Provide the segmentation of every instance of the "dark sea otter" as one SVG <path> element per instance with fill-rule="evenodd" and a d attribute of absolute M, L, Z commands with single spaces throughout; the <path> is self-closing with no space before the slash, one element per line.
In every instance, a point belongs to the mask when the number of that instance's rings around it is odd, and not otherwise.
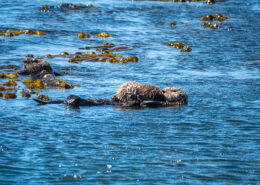
<path fill-rule="evenodd" d="M 87 106 L 110 105 L 116 105 L 121 107 L 130 108 L 139 108 L 152 107 L 150 108 L 161 107 L 174 106 L 183 105 L 188 103 L 188 97 L 185 92 L 178 88 L 174 87 L 168 87 L 161 91 L 158 87 L 150 85 L 146 85 L 142 84 L 140 86 L 137 82 L 129 81 L 131 82 L 126 82 L 121 85 L 118 90 L 116 94 L 110 100 L 106 99 L 96 100 L 98 99 L 83 99 L 78 96 L 72 95 L 68 96 L 65 100 L 53 101 L 48 101 L 48 102 L 35 99 L 34 100 L 41 104 L 57 104 L 64 103 L 68 106 L 75 108 L 81 106 Z"/>
<path fill-rule="evenodd" d="M 81 98 L 78 96 L 74 95 L 70 95 L 64 100 L 48 101 L 44 101 L 37 99 L 32 99 L 35 101 L 39 103 L 40 104 L 63 104 L 63 103 L 72 108 L 77 108 L 81 106 L 90 106 L 107 105 L 113 105 L 113 102 L 112 102 L 107 99 L 96 99 L 92 98 L 86 99 Z"/>
<path fill-rule="evenodd" d="M 19 70 L 21 71 L 16 72 L 21 75 L 29 75 L 34 80 L 40 79 L 50 87 L 55 87 L 57 88 L 61 86 L 61 83 L 65 83 L 64 86 L 65 89 L 69 89 L 73 88 L 72 84 L 66 82 L 62 82 L 54 78 L 54 77 L 59 74 L 53 71 L 53 69 L 50 64 L 42 59 L 36 58 L 26 58 L 23 62 L 23 69 Z"/>

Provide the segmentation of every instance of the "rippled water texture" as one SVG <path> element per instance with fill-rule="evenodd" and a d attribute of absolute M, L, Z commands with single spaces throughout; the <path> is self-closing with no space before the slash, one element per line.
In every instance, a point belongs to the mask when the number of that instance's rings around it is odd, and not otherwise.
<path fill-rule="evenodd" d="M 260 184 L 260 121 L 259 117 L 260 107 L 260 54 L 259 37 L 260 23 L 259 19 L 260 5 L 258 0 L 231 0 L 208 5 L 201 2 L 183 3 L 144 1 L 110 1 L 102 0 L 93 2 L 94 8 L 87 10 L 56 9 L 49 12 L 41 12 L 41 7 L 46 4 L 56 6 L 62 3 L 88 4 L 88 1 L 59 1 L 19 0 L 5 1 L 1 0 L 0 5 L 0 30 L 13 29 L 27 29 L 40 30 L 49 34 L 44 36 L 32 35 L 22 35 L 9 38 L 0 36 L 0 66 L 17 65 L 21 68 L 25 55 L 32 54 L 36 57 L 63 52 L 76 53 L 83 47 L 100 45 L 104 42 L 114 43 L 118 46 L 128 46 L 134 49 L 115 52 L 124 56 L 138 56 L 138 63 L 116 64 L 96 62 L 69 63 L 67 58 L 46 59 L 56 71 L 65 74 L 62 78 L 80 86 L 70 90 L 46 89 L 42 93 L 54 99 L 64 99 L 71 93 L 87 98 L 111 98 L 122 82 L 135 80 L 140 83 L 156 85 L 161 88 L 172 86 L 181 88 L 189 95 L 189 104 L 181 107 L 135 110 L 121 110 L 113 106 L 85 107 L 78 109 L 70 109 L 62 105 L 51 105 L 39 106 L 31 98 L 25 99 L 18 92 L 25 87 L 19 82 L 16 100 L 6 100 L 0 97 L 0 184 L 51 184 L 55 183 L 104 184 L 247 184 Z M 219 24 L 219 29 L 202 28 L 199 18 L 203 15 L 219 13 L 232 18 Z M 167 45 L 169 41 L 178 41 L 190 46 L 193 51 L 189 53 L 182 53 L 177 49 Z M 95 34 L 104 31 L 114 36 L 105 39 L 99 38 Z M 79 32 L 86 32 L 92 36 L 88 39 L 76 38 Z M 172 22 L 177 22 L 175 27 L 168 26 Z M 14 72 L 1 69 L 0 73 Z"/>

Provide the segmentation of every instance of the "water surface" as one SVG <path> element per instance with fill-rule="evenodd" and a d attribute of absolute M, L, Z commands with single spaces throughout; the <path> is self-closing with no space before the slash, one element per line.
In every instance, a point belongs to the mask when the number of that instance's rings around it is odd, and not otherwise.
<path fill-rule="evenodd" d="M 46 59 L 57 72 L 66 73 L 62 78 L 80 86 L 70 90 L 45 89 L 42 93 L 54 99 L 64 99 L 71 93 L 87 98 L 111 98 L 121 84 L 126 81 L 136 81 L 140 83 L 156 85 L 161 88 L 173 86 L 183 89 L 189 95 L 189 104 L 185 106 L 153 109 L 133 110 L 122 110 L 112 106 L 94 107 L 82 107 L 78 109 L 70 109 L 62 105 L 39 106 L 31 99 L 25 99 L 18 92 L 25 87 L 20 82 L 18 86 L 17 99 L 7 101 L 0 97 L 0 184 L 51 184 L 55 183 L 84 184 L 260 184 L 260 178 L 260 105 L 260 75 L 259 0 L 231 0 L 210 5 L 206 5 L 201 2 L 185 3 L 116 0 L 110 1 L 51 0 L 45 1 L 15 0 L 11 1 L 0 1 L 0 30 L 11 29 L 27 29 L 40 30 L 49 34 L 45 36 L 23 35 L 9 38 L 0 36 L 0 66 L 15 65 L 22 67 L 23 60 L 27 54 L 32 54 L 36 57 L 48 54 L 58 54 L 64 51 L 71 53 L 78 52 L 81 47 L 100 45 L 105 42 L 134 47 L 132 50 L 116 52 L 124 56 L 138 56 L 139 63 L 118 64 L 91 62 L 83 62 L 79 64 L 69 63 L 67 58 Z M 201 27 L 200 17 L 209 14 L 219 13 L 232 18 L 218 24 L 219 28 L 215 30 Z M 87 4 L 92 2 L 95 7 L 86 12 L 85 10 L 76 11 L 65 9 L 58 9 L 48 12 L 40 12 L 42 5 L 58 6 L 62 3 Z M 182 53 L 177 49 L 167 46 L 168 41 L 178 41 L 190 46 L 193 51 L 189 53 Z M 94 36 L 102 30 L 114 36 L 104 39 Z M 76 37 L 79 32 L 86 32 L 92 36 L 88 39 L 80 39 Z M 177 22 L 175 27 L 168 26 L 172 22 Z M 0 73 L 13 71 L 1 70 Z"/>

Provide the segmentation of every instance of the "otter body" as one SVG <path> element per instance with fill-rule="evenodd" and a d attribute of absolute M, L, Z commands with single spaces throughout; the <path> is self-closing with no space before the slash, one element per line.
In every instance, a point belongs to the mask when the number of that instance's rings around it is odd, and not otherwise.
<path fill-rule="evenodd" d="M 125 107 L 134 107 L 134 106 L 143 108 L 144 107 L 154 107 L 169 106 L 173 106 L 187 104 L 188 102 L 188 97 L 185 93 L 185 92 L 178 88 L 174 87 L 168 87 L 163 90 L 164 91 L 161 90 L 157 87 L 152 85 L 140 84 L 140 85 L 136 82 L 124 82 L 119 88 L 117 92 L 110 101 L 114 102 L 119 105 Z"/>
<path fill-rule="evenodd" d="M 34 101 L 38 102 L 40 104 L 64 104 L 72 108 L 77 108 L 81 106 L 90 106 L 107 105 L 112 105 L 113 103 L 106 99 L 96 100 L 98 99 L 85 99 L 78 97 L 80 96 L 73 95 L 69 95 L 65 100 L 47 101 L 43 101 L 38 99 L 34 99 Z"/>

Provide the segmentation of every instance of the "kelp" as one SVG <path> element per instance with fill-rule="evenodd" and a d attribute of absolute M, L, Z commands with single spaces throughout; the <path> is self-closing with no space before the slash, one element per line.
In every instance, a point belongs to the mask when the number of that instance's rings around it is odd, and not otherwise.
<path fill-rule="evenodd" d="M 44 57 L 52 59 L 53 58 L 58 57 L 69 58 L 69 62 L 72 63 L 79 63 L 84 61 L 93 62 L 104 62 L 108 61 L 110 63 L 123 63 L 134 62 L 138 62 L 138 58 L 136 56 L 132 56 L 124 57 L 117 53 L 113 53 L 113 51 L 125 51 L 134 49 L 124 45 L 117 47 L 115 44 L 111 43 L 104 42 L 102 45 L 98 46 L 87 46 L 84 48 L 80 48 L 78 49 L 85 50 L 94 50 L 97 52 L 91 51 L 86 53 L 78 52 L 71 54 L 67 52 L 63 52 L 58 55 L 54 55 L 48 54 L 44 56 Z"/>
<path fill-rule="evenodd" d="M 19 77 L 19 75 L 17 74 L 6 74 L 0 73 L 0 78 L 8 78 L 15 79 Z"/>
<path fill-rule="evenodd" d="M 112 37 L 112 35 L 105 32 L 103 32 L 99 33 L 95 34 L 95 35 L 103 38 Z"/>
<path fill-rule="evenodd" d="M 3 97 L 6 99 L 16 99 L 16 97 L 17 97 L 15 93 L 12 93 L 6 92 Z"/>
<path fill-rule="evenodd" d="M 184 43 L 178 42 L 168 42 L 168 46 L 175 47 L 173 48 L 182 49 L 179 51 L 184 52 L 191 52 L 192 51 L 191 47 L 183 44 Z"/>
<path fill-rule="evenodd" d="M 90 38 L 90 35 L 86 33 L 82 32 L 78 34 L 77 37 L 80 38 Z"/>
<path fill-rule="evenodd" d="M 175 22 L 171 22 L 169 25 L 172 27 L 176 25 L 176 23 Z"/>
<path fill-rule="evenodd" d="M 0 92 L 6 91 L 6 89 L 5 88 L 0 86 Z"/>
<path fill-rule="evenodd" d="M 59 78 L 52 78 L 46 81 L 41 80 L 41 79 L 34 80 L 31 78 L 29 78 L 25 80 L 24 79 L 23 83 L 26 87 L 28 89 L 32 90 L 36 90 L 45 89 L 46 87 L 60 89 L 70 89 L 76 86 L 80 86 L 77 84 L 71 84 L 67 82 L 66 81 L 66 80 Z"/>
<path fill-rule="evenodd" d="M 10 80 L 4 83 L 0 83 L 0 85 L 5 86 L 17 86 L 17 82 L 13 79 L 10 79 Z"/>
<path fill-rule="evenodd" d="M 227 17 L 220 14 L 212 14 L 214 15 L 209 15 L 203 16 L 199 19 L 202 21 L 215 21 L 222 22 L 228 19 L 230 19 L 230 17 Z"/>
<path fill-rule="evenodd" d="M 51 101 L 53 99 L 51 98 L 46 95 L 40 95 L 36 98 L 43 101 Z"/>
<path fill-rule="evenodd" d="M 27 90 L 22 89 L 24 90 L 20 91 L 20 94 L 22 94 L 22 97 L 30 98 L 31 96 L 30 92 Z"/>

